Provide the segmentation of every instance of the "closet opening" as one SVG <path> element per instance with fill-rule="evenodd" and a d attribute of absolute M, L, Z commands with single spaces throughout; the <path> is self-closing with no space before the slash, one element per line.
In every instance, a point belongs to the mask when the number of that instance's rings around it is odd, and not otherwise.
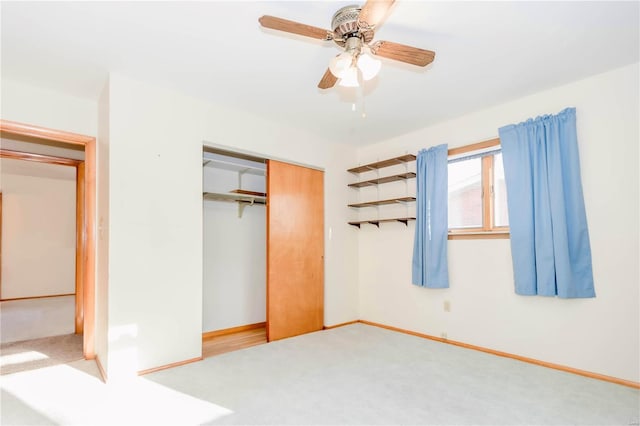
<path fill-rule="evenodd" d="M 266 159 L 205 146 L 203 153 L 203 358 L 267 342 L 266 327 Z"/>
<path fill-rule="evenodd" d="M 316 168 L 205 146 L 203 154 L 203 357 L 321 330 L 324 326 L 324 172 Z"/>

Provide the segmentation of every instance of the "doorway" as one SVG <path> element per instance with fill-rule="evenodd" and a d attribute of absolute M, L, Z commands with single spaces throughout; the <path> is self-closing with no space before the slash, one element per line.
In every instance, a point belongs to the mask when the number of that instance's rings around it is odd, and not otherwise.
<path fill-rule="evenodd" d="M 75 333 L 80 337 L 74 339 L 73 352 L 82 354 L 82 310 L 81 297 L 82 285 L 81 276 L 78 272 L 78 230 L 83 218 L 75 216 L 83 210 L 78 208 L 82 195 L 78 190 L 82 177 L 83 152 L 69 149 L 61 146 L 47 146 L 3 138 L 0 162 L 2 201 L 2 259 L 0 271 L 1 331 L 2 344 Z M 65 157 L 39 154 L 33 151 L 56 153 Z"/>
<path fill-rule="evenodd" d="M 95 138 L 87 136 L 20 123 L 0 119 L 0 133 L 3 138 L 18 139 L 29 143 L 42 144 L 52 143 L 70 144 L 83 147 L 85 157 L 84 162 L 77 163 L 77 189 L 80 200 L 77 204 L 76 214 L 78 218 L 76 236 L 77 249 L 76 254 L 76 287 L 75 320 L 74 329 L 82 333 L 82 351 L 84 359 L 95 359 L 95 299 L 94 295 L 95 247 Z M 2 151 L 2 157 L 16 155 Z M 39 161 L 36 156 L 32 156 L 31 161 Z"/>

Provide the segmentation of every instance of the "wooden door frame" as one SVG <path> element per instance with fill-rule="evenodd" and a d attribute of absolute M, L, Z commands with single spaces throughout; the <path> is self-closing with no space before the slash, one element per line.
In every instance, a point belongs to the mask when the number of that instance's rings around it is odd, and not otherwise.
<path fill-rule="evenodd" d="M 76 203 L 77 212 L 83 212 L 77 222 L 76 283 L 76 294 L 82 294 L 75 299 L 81 299 L 82 305 L 76 305 L 76 331 L 81 327 L 83 334 L 83 354 L 85 359 L 95 359 L 95 264 L 96 242 L 95 238 L 96 208 L 96 141 L 95 137 L 78 134 L 0 119 L 0 132 L 8 135 L 34 138 L 83 146 L 85 154 L 83 180 L 79 179 L 81 171 L 78 166 L 77 190 L 78 194 L 84 193 L 84 203 Z M 78 318 L 78 311 L 82 311 L 82 318 Z"/>

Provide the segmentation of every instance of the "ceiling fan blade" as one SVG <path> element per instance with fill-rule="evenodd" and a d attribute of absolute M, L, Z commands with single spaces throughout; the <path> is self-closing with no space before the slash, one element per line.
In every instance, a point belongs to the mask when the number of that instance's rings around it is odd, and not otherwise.
<path fill-rule="evenodd" d="M 319 83 L 318 86 L 321 89 L 327 89 L 333 87 L 336 83 L 338 79 L 338 78 L 331 73 L 330 69 L 327 69 Z"/>
<path fill-rule="evenodd" d="M 426 66 L 434 60 L 435 56 L 435 52 L 397 43 L 385 41 L 378 41 L 371 46 L 371 52 L 375 55 L 407 63 L 418 66 Z"/>
<path fill-rule="evenodd" d="M 331 40 L 333 37 L 333 32 L 320 28 L 272 16 L 265 15 L 259 18 L 259 22 L 263 27 L 300 35 L 323 40 Z"/>
<path fill-rule="evenodd" d="M 358 18 L 358 21 L 366 26 L 375 27 L 379 25 L 395 1 L 396 0 L 367 0 L 367 1 L 362 8 Z"/>

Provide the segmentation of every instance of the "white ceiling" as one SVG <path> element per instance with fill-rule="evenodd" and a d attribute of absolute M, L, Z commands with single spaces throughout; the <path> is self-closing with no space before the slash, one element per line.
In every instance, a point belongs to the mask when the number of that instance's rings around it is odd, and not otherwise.
<path fill-rule="evenodd" d="M 388 40 L 436 51 L 436 59 L 429 67 L 419 68 L 384 60 L 382 71 L 365 90 L 366 119 L 360 113 L 362 98 L 355 89 L 337 88 L 322 91 L 316 87 L 331 58 L 339 52 L 337 45 L 262 29 L 257 20 L 264 13 L 328 29 L 332 15 L 338 8 L 355 2 L 308 1 L 101 2 L 1 2 L 2 70 L 3 77 L 96 100 L 111 70 L 259 115 L 274 121 L 294 125 L 330 140 L 365 145 L 415 130 L 440 121 L 615 68 L 639 61 L 639 2 L 519 2 L 441 2 L 398 0 L 383 25 L 377 30 L 375 40 Z M 351 112 L 354 99 L 358 100 L 358 111 Z"/>

